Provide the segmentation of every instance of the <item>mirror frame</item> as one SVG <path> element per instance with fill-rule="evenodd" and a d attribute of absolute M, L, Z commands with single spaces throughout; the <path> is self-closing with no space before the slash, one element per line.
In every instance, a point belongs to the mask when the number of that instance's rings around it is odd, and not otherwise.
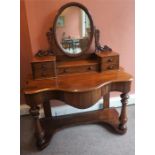
<path fill-rule="evenodd" d="M 81 4 L 76 2 L 71 2 L 69 3 L 68 3 L 62 6 L 58 11 L 55 17 L 53 26 L 54 34 L 54 39 L 56 44 L 60 50 L 62 52 L 66 55 L 70 56 L 71 57 L 76 57 L 81 55 L 87 52 L 90 47 L 92 43 L 94 32 L 94 26 L 92 18 L 87 8 Z M 86 49 L 77 54 L 71 54 L 64 51 L 60 46 L 56 36 L 56 28 L 57 20 L 59 16 L 66 8 L 71 7 L 71 6 L 75 6 L 80 8 L 80 9 L 84 10 L 86 14 L 87 14 L 90 21 L 91 29 L 90 39 L 88 45 Z"/>

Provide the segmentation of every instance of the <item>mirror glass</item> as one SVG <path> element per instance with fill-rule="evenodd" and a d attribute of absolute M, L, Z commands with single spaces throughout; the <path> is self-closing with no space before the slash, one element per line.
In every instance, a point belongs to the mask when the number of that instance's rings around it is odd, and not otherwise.
<path fill-rule="evenodd" d="M 91 29 L 90 20 L 88 16 L 84 10 L 78 7 L 74 6 L 70 6 L 63 10 L 61 14 L 59 16 L 56 22 L 56 35 L 58 44 L 65 53 L 75 55 L 80 53 L 85 50 L 88 46 L 91 38 Z"/>

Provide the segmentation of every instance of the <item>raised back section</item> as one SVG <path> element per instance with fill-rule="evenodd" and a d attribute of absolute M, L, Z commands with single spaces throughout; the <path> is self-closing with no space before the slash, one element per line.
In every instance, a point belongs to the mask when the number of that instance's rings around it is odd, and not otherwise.
<path fill-rule="evenodd" d="M 80 73 L 89 72 L 101 72 L 109 70 L 119 69 L 119 55 L 111 50 L 108 46 L 101 46 L 99 41 L 100 35 L 100 30 L 95 29 L 92 18 L 89 12 L 86 7 L 79 3 L 75 2 L 71 2 L 64 5 L 57 11 L 54 21 L 53 25 L 47 33 L 48 41 L 50 46 L 48 50 L 44 51 L 45 50 L 40 50 L 33 59 L 31 64 L 32 64 L 33 79 L 42 79 L 56 77 L 60 75 Z"/>

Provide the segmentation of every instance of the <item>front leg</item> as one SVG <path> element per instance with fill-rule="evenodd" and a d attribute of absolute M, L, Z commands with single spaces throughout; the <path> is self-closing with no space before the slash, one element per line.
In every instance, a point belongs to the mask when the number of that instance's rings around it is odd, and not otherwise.
<path fill-rule="evenodd" d="M 33 106 L 32 108 L 31 106 L 30 113 L 33 117 L 35 122 L 35 134 L 37 142 L 37 146 L 39 149 L 43 149 L 45 146 L 44 147 L 45 143 L 45 133 L 41 125 L 39 117 L 39 109 L 41 109 L 37 106 Z"/>
<path fill-rule="evenodd" d="M 122 106 L 121 111 L 121 113 L 119 119 L 120 120 L 119 129 L 123 131 L 121 132 L 124 132 L 124 134 L 127 130 L 127 125 L 126 127 L 127 119 L 127 107 L 128 99 L 129 97 L 127 93 L 124 93 L 120 95 L 121 99 Z"/>
<path fill-rule="evenodd" d="M 49 100 L 45 100 L 43 103 L 44 113 L 46 118 L 52 117 L 51 108 L 50 101 Z"/>

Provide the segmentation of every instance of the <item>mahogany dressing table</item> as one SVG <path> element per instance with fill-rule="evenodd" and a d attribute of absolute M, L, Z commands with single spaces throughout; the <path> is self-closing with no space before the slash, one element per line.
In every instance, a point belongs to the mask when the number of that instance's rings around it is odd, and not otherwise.
<path fill-rule="evenodd" d="M 126 126 L 127 118 L 126 110 L 127 106 L 128 94 L 131 88 L 132 76 L 124 71 L 119 65 L 119 54 L 115 52 L 109 47 L 107 45 L 101 46 L 99 39 L 100 32 L 94 27 L 92 18 L 86 7 L 78 3 L 72 2 L 62 6 L 56 14 L 53 26 L 47 34 L 48 40 L 50 46 L 48 50 L 40 50 L 34 57 L 31 63 L 32 69 L 32 77 L 29 77 L 25 85 L 24 93 L 26 98 L 26 102 L 30 107 L 30 114 L 34 117 L 36 142 L 38 148 L 43 149 L 48 145 L 52 136 L 57 130 L 70 125 L 74 125 L 82 123 L 105 123 L 111 126 L 116 133 L 123 134 L 128 130 Z M 103 97 L 104 100 L 103 109 L 90 112 L 86 112 L 81 114 L 73 114 L 53 117 L 51 111 L 51 106 L 49 101 L 52 99 L 57 99 L 63 101 L 67 104 L 80 109 L 85 109 L 90 107 Z M 109 108 L 110 91 L 117 91 L 121 92 L 121 100 L 122 106 L 120 115 L 115 108 Z M 43 106 L 45 117 L 40 119 L 39 117 L 40 104 Z M 69 39 L 70 43 L 65 41 Z M 73 26 L 75 30 L 73 31 Z"/>

